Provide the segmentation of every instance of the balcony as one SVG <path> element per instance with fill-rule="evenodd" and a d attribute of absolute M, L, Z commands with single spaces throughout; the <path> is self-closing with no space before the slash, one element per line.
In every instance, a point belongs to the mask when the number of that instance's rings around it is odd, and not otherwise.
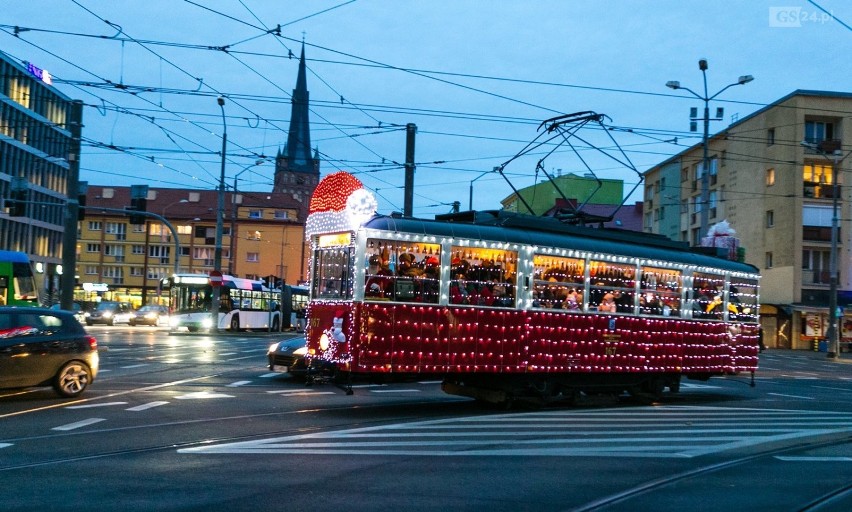
<path fill-rule="evenodd" d="M 829 243 L 831 240 L 831 227 L 813 226 L 803 226 L 802 231 L 802 235 L 803 241 L 820 242 L 824 242 Z M 842 239 L 841 234 L 841 230 L 838 226 L 838 241 Z"/>
<path fill-rule="evenodd" d="M 826 270 L 824 271 L 806 270 L 802 270 L 802 283 L 809 285 L 824 285 L 828 286 L 830 283 L 830 272 Z"/>

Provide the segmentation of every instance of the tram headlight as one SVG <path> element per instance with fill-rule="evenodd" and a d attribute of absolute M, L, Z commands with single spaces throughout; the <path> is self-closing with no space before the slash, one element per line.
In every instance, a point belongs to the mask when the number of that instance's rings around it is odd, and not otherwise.
<path fill-rule="evenodd" d="M 320 338 L 319 343 L 320 349 L 324 351 L 328 349 L 330 342 L 329 338 L 327 334 L 328 333 L 323 333 Z"/>

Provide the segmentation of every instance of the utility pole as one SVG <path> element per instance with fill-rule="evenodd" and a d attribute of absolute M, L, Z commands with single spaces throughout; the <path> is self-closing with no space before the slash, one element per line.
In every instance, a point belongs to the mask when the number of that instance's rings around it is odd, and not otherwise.
<path fill-rule="evenodd" d="M 414 161 L 416 125 L 409 122 L 406 126 L 406 149 L 405 172 L 404 205 L 404 209 L 403 213 L 405 217 L 413 217 L 413 194 L 415 166 Z"/>
<path fill-rule="evenodd" d="M 64 213 L 64 226 L 62 256 L 62 274 L 60 280 L 60 308 L 69 311 L 73 310 L 73 302 L 75 283 L 76 261 L 77 230 L 79 207 L 79 179 L 82 121 L 83 101 L 76 100 L 71 103 L 69 121 L 71 140 L 68 156 L 69 166 L 67 193 L 67 201 L 68 207 Z"/>

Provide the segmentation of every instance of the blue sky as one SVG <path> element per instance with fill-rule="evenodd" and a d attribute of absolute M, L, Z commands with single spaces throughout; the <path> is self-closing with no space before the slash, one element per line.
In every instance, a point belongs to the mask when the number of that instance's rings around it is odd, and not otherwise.
<path fill-rule="evenodd" d="M 467 209 L 472 180 L 474 209 L 495 208 L 512 190 L 503 178 L 488 171 L 508 161 L 537 136 L 541 121 L 562 114 L 588 110 L 607 115 L 611 134 L 639 173 L 700 140 L 700 133 L 689 133 L 689 108 L 704 105 L 687 93 L 664 87 L 669 79 L 702 93 L 698 58 L 708 59 L 708 88 L 711 95 L 744 74 L 754 75 L 754 82 L 726 90 L 710 108 L 725 107 L 725 120 L 710 125 L 713 132 L 799 88 L 850 92 L 848 57 L 852 52 L 852 4 L 844 0 L 615 1 L 335 0 L 94 1 L 0 0 L 0 50 L 50 71 L 60 91 L 85 103 L 81 178 L 91 183 L 215 189 L 219 178 L 222 120 L 216 97 L 224 94 L 228 136 L 227 185 L 241 171 L 239 189 L 271 191 L 273 163 L 255 164 L 261 156 L 274 156 L 286 139 L 290 94 L 295 84 L 298 56 L 304 36 L 311 103 L 312 143 L 321 152 L 323 174 L 348 169 L 378 194 L 380 211 L 402 210 L 406 123 L 417 124 L 414 214 L 422 217 L 446 212 L 454 200 Z M 623 179 L 628 191 L 639 181 L 636 171 L 585 147 L 613 147 L 605 132 L 591 127 L 580 130 L 579 155 L 560 147 L 541 163 L 548 172 L 594 173 L 603 178 Z M 517 189 L 534 183 L 536 162 L 554 147 L 544 146 L 538 152 L 509 164 L 504 171 Z"/>

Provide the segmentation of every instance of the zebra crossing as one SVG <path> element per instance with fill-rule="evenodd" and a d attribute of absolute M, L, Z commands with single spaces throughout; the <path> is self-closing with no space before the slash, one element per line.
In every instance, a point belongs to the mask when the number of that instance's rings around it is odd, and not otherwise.
<path fill-rule="evenodd" d="M 599 457 L 693 458 L 729 450 L 819 435 L 846 433 L 852 431 L 852 413 L 771 409 L 688 406 L 663 406 L 645 409 L 623 408 L 584 410 L 561 410 L 479 416 L 411 422 L 189 448 L 178 451 L 187 454 L 291 454 L 401 456 L 518 456 Z"/>

